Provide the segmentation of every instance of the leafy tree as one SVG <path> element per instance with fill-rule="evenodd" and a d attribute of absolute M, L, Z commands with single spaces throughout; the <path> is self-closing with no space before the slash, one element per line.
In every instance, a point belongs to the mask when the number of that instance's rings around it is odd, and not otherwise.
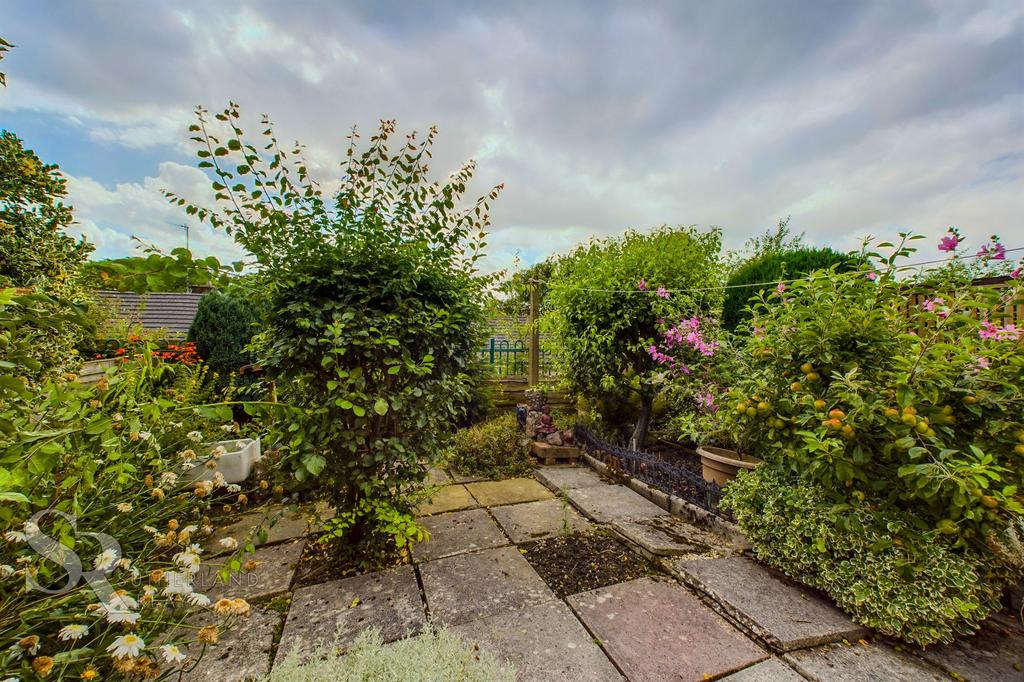
<path fill-rule="evenodd" d="M 798 247 L 786 250 L 770 249 L 743 264 L 729 277 L 722 309 L 722 326 L 732 332 L 750 316 L 746 308 L 749 300 L 758 300 L 761 294 L 775 287 L 779 280 L 801 277 L 817 270 L 824 270 L 836 265 L 837 271 L 848 271 L 858 266 L 859 258 L 840 253 L 829 248 Z"/>
<path fill-rule="evenodd" d="M 252 360 L 246 348 L 254 332 L 255 316 L 245 301 L 218 291 L 214 291 L 202 296 L 187 339 L 195 343 L 197 352 L 210 368 L 224 381 Z"/>
<path fill-rule="evenodd" d="M 461 202 L 475 167 L 471 161 L 443 182 L 428 181 L 428 164 L 436 130 L 421 140 L 413 132 L 397 150 L 390 149 L 395 123 L 384 120 L 363 151 L 357 152 L 358 134 L 352 132 L 340 188 L 332 200 L 309 175 L 300 146 L 283 151 L 266 119 L 261 151 L 244 139 L 237 107 L 232 104 L 212 120 L 199 108 L 195 127 L 200 168 L 210 171 L 220 210 L 200 207 L 172 194 L 168 197 L 196 217 L 230 233 L 257 261 L 252 283 L 260 288 L 267 303 L 261 331 L 252 341 L 258 362 L 276 385 L 281 399 L 296 409 L 294 419 L 276 425 L 270 439 L 281 444 L 281 457 L 299 480 L 312 480 L 320 494 L 336 506 L 337 515 L 328 528 L 331 536 L 362 544 L 360 558 L 374 557 L 373 549 L 420 539 L 424 536 L 413 520 L 408 493 L 422 481 L 422 465 L 440 456 L 446 435 L 452 431 L 466 393 L 465 374 L 479 345 L 484 283 L 474 267 L 482 252 L 490 202 L 498 196 L 500 185 L 472 203 Z"/>
<path fill-rule="evenodd" d="M 68 236 L 64 231 L 73 221 L 73 211 L 62 201 L 66 194 L 66 182 L 56 165 L 44 164 L 33 151 L 25 148 L 21 139 L 10 131 L 0 131 L 0 287 L 21 287 L 71 300 L 80 299 L 76 278 L 82 263 L 93 248 L 87 241 Z M 21 338 L 30 345 L 35 362 L 26 378 L 33 381 L 49 374 L 72 368 L 77 363 L 73 345 L 81 335 L 80 330 L 70 324 L 55 331 L 27 320 L 20 332 Z M 0 58 L 11 45 L 0 38 Z"/>
<path fill-rule="evenodd" d="M 659 367 L 649 352 L 659 329 L 659 322 L 711 314 L 721 301 L 720 285 L 723 274 L 719 258 L 721 234 L 717 228 L 702 232 L 692 227 L 664 227 L 645 233 L 630 231 L 620 238 L 594 240 L 559 260 L 548 284 L 547 309 L 542 325 L 549 333 L 562 374 L 574 392 L 599 400 L 606 393 L 627 391 L 636 396 L 640 405 L 632 438 L 639 448 L 645 442 L 657 390 Z"/>
<path fill-rule="evenodd" d="M 79 268 L 94 247 L 83 239 L 74 239 L 63 232 L 73 222 L 73 211 L 61 201 L 66 195 L 66 182 L 56 165 L 44 164 L 32 150 L 25 149 L 21 139 L 9 131 L 1 131 L 0 136 L 0 283 L 22 287 L 40 287 L 50 292 L 63 295 L 70 292 Z"/>

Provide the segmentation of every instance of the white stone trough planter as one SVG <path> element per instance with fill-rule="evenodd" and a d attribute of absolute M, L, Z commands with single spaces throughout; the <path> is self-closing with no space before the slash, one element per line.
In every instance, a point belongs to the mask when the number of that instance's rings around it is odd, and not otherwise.
<path fill-rule="evenodd" d="M 247 479 L 252 472 L 254 466 L 261 458 L 261 439 L 244 438 L 203 444 L 203 452 L 207 453 L 218 446 L 223 446 L 226 451 L 217 461 L 217 467 L 213 469 L 206 467 L 202 462 L 182 473 L 179 480 L 183 484 L 190 484 L 205 480 L 212 480 L 216 472 L 220 472 L 227 483 L 240 483 Z"/>

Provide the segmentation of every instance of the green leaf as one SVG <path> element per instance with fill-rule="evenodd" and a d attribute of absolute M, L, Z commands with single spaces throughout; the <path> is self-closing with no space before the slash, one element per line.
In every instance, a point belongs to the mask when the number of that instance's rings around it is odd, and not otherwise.
<path fill-rule="evenodd" d="M 382 398 L 378 398 L 374 405 L 374 410 L 378 415 L 383 416 L 388 412 L 389 408 L 387 401 Z"/>

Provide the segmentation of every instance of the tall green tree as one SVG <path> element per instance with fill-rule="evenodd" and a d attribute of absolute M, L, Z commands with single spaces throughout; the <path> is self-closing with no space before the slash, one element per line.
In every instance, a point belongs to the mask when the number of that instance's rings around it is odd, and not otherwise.
<path fill-rule="evenodd" d="M 33 151 L 25 148 L 21 139 L 11 132 L 5 130 L 0 133 L 0 282 L 9 286 L 40 287 L 58 294 L 68 293 L 84 261 L 94 247 L 86 241 L 68 236 L 65 231 L 73 222 L 73 209 L 63 202 L 66 195 L 66 181 L 56 165 L 43 163 Z"/>
<path fill-rule="evenodd" d="M 21 138 L 4 129 L 0 134 L 0 287 L 21 287 L 71 300 L 80 299 L 77 281 L 80 267 L 94 247 L 83 239 L 75 239 L 64 232 L 73 222 L 73 210 L 63 202 L 66 195 L 66 182 L 56 165 L 43 163 L 33 151 L 25 148 Z M 75 327 L 66 324 L 57 331 L 27 322 L 19 332 L 22 340 L 30 339 L 34 357 L 32 379 L 73 367 L 77 362 L 73 347 L 81 332 Z M 0 38 L 0 58 L 12 46 Z M 0 347 L 0 359 L 8 351 Z M 0 76 L 0 86 L 6 83 Z"/>
<path fill-rule="evenodd" d="M 650 354 L 660 322 L 713 313 L 720 305 L 723 268 L 720 261 L 721 233 L 717 228 L 702 232 L 694 227 L 665 227 L 645 233 L 630 230 L 622 237 L 591 241 L 558 260 L 548 285 L 543 327 L 549 334 L 562 375 L 574 392 L 596 399 L 612 391 L 635 394 L 639 407 L 631 440 L 640 448 L 645 443 L 658 388 L 659 367 Z"/>

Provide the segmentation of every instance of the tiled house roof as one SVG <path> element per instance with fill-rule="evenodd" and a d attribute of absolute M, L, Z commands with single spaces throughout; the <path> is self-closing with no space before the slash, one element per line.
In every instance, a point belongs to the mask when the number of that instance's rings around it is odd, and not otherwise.
<path fill-rule="evenodd" d="M 146 329 L 165 329 L 170 336 L 182 337 L 186 336 L 198 309 L 199 301 L 205 293 L 153 292 L 141 294 L 113 291 L 99 291 L 98 295 L 104 300 L 117 304 L 122 316 L 138 322 Z"/>

